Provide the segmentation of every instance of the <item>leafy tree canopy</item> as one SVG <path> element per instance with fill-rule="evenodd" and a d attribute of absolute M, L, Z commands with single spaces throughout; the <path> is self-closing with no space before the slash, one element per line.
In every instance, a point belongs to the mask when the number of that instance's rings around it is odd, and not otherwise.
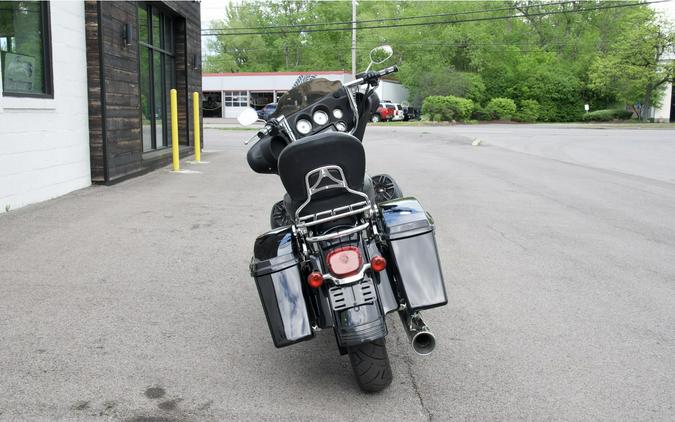
<path fill-rule="evenodd" d="M 672 26 L 646 5 L 621 1 L 479 1 L 425 2 L 397 0 L 359 2 L 357 16 L 360 26 L 424 24 L 374 29 L 360 29 L 357 33 L 357 68 L 362 71 L 368 63 L 368 53 L 373 47 L 387 43 L 394 48 L 394 58 L 389 62 L 399 64 L 400 72 L 395 76 L 412 91 L 410 100 L 419 106 L 425 97 L 432 95 L 466 97 L 483 106 L 492 98 L 507 97 L 519 103 L 524 100 L 535 100 L 540 106 L 540 119 L 554 121 L 577 119 L 583 112 L 583 105 L 588 102 L 592 109 L 608 108 L 615 105 L 658 104 L 664 84 L 673 78 L 673 64 L 663 60 L 675 54 Z M 209 38 L 204 68 L 205 72 L 340 70 L 351 70 L 351 30 L 311 32 L 315 29 L 350 28 L 349 23 L 326 26 L 306 26 L 302 33 L 296 25 L 351 21 L 351 2 L 295 0 L 291 1 L 251 1 L 229 4 L 224 19 L 211 23 L 212 32 L 221 33 Z M 246 34 L 225 36 L 224 32 Z M 395 18 L 400 20 L 378 21 L 385 18 Z"/>

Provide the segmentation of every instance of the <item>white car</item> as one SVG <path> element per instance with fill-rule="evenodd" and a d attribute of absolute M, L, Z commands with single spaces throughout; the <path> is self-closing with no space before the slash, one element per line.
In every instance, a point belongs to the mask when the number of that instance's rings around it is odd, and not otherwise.
<path fill-rule="evenodd" d="M 401 121 L 405 118 L 403 109 L 402 105 L 398 103 L 384 102 L 383 101 L 382 106 L 395 110 L 390 120 L 393 121 Z"/>

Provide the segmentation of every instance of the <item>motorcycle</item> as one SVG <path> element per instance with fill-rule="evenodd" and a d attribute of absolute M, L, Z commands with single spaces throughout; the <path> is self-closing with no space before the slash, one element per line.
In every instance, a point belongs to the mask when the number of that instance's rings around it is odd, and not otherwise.
<path fill-rule="evenodd" d="M 321 330 L 333 330 L 340 355 L 348 355 L 358 384 L 363 391 L 372 392 L 383 390 L 392 382 L 392 375 L 385 339 L 388 332 L 385 316 L 397 311 L 414 351 L 421 355 L 431 354 L 437 340 L 422 318 L 420 311 L 448 304 L 435 238 L 434 221 L 414 197 L 405 197 L 391 175 L 366 175 L 366 159 L 362 141 L 369 118 L 380 102 L 374 90 L 381 78 L 398 70 L 395 65 L 376 72 L 370 68 L 387 60 L 394 54 L 390 46 L 382 46 L 371 50 L 369 67 L 348 84 L 317 78 L 299 85 L 282 96 L 274 114 L 249 142 L 256 141 L 247 153 L 248 165 L 257 173 L 278 174 L 286 191 L 283 200 L 274 205 L 270 217 L 272 229 L 255 240 L 250 272 L 255 281 L 274 345 L 283 347 L 311 339 Z M 252 125 L 258 118 L 254 109 L 247 109 L 238 117 L 241 125 Z"/>

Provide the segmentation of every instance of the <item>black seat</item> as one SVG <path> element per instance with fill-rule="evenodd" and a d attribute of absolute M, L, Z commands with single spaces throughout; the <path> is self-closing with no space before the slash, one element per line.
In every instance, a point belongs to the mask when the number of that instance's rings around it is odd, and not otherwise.
<path fill-rule="evenodd" d="M 339 132 L 325 132 L 306 137 L 287 146 L 280 154 L 278 163 L 279 175 L 287 192 L 284 202 L 288 213 L 293 217 L 298 207 L 307 200 L 307 192 L 305 178 L 308 173 L 318 168 L 333 165 L 338 166 L 342 169 L 349 188 L 358 191 L 372 191 L 372 185 L 365 176 L 365 153 L 361 142 L 352 135 Z M 334 208 L 363 200 L 364 198 L 341 189 L 330 189 L 314 195 L 312 203 L 303 210 L 303 215 Z"/>

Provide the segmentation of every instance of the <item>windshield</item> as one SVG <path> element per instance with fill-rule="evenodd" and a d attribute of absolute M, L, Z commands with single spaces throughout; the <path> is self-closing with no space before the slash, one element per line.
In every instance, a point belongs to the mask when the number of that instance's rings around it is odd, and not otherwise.
<path fill-rule="evenodd" d="M 339 81 L 330 81 L 324 78 L 316 78 L 312 80 L 301 84 L 288 91 L 280 98 L 275 112 L 271 117 L 277 117 L 281 115 L 288 116 L 308 106 L 317 101 L 321 98 L 341 88 L 343 84 Z"/>

